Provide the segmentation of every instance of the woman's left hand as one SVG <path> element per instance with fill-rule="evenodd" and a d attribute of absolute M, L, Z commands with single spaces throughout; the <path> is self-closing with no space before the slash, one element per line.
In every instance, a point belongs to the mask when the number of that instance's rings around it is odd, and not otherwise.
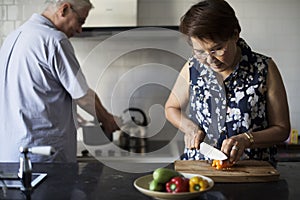
<path fill-rule="evenodd" d="M 249 141 L 247 139 L 244 134 L 238 134 L 240 135 L 233 136 L 230 138 L 224 140 L 222 144 L 221 151 L 225 153 L 229 157 L 229 161 L 232 163 L 236 163 L 240 159 L 244 152 L 245 148 L 247 148 L 248 144 Z"/>

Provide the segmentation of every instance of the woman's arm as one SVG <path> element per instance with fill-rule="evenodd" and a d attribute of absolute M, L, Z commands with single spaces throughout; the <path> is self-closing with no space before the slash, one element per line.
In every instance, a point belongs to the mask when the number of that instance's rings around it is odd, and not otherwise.
<path fill-rule="evenodd" d="M 267 86 L 267 113 L 269 128 L 264 130 L 252 133 L 254 140 L 253 147 L 261 147 L 273 145 L 278 143 L 283 142 L 289 137 L 290 129 L 290 123 L 289 110 L 286 92 L 281 75 L 276 65 L 273 60 L 270 60 L 268 65 Z"/>
<path fill-rule="evenodd" d="M 267 87 L 267 94 L 266 98 L 267 102 L 267 113 L 268 123 L 269 127 L 263 130 L 250 133 L 253 137 L 252 143 L 249 138 L 244 134 L 240 134 L 232 137 L 223 141 L 221 150 L 228 155 L 230 155 L 230 161 L 234 162 L 238 161 L 243 152 L 244 148 L 262 148 L 271 146 L 285 141 L 289 137 L 290 129 L 290 125 L 289 110 L 286 92 L 281 75 L 276 65 L 273 60 L 270 60 L 268 64 Z M 239 150 L 236 151 L 231 148 L 234 146 L 238 146 Z"/>
<path fill-rule="evenodd" d="M 204 135 L 203 131 L 199 129 L 198 125 L 193 122 L 187 117 L 185 113 L 189 100 L 189 66 L 188 61 L 183 67 L 176 81 L 168 99 L 165 105 L 165 110 L 166 118 L 177 128 L 182 131 L 185 135 L 185 146 L 188 148 L 195 148 L 199 149 L 200 142 L 204 139 Z"/>

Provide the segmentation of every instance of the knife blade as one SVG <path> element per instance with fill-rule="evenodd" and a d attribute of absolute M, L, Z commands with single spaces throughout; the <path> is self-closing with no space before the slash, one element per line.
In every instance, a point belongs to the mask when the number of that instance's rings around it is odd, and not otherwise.
<path fill-rule="evenodd" d="M 210 145 L 204 142 L 203 141 L 200 145 L 200 153 L 207 157 L 211 159 L 218 160 L 226 160 L 228 158 L 226 154 L 225 154 L 221 151 Z"/>

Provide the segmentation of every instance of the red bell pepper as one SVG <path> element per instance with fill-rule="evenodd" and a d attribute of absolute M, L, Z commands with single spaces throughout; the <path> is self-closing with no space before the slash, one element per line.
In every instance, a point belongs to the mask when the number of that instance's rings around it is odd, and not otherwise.
<path fill-rule="evenodd" d="M 168 182 L 166 184 L 166 191 L 170 193 L 188 192 L 189 192 L 189 179 L 187 178 L 182 177 L 178 176 L 173 178 Z"/>

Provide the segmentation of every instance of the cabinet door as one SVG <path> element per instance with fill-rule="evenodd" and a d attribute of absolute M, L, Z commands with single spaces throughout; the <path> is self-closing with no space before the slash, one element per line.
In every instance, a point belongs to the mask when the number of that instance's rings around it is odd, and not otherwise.
<path fill-rule="evenodd" d="M 84 23 L 84 27 L 115 27 L 132 26 L 136 26 L 137 24 L 137 0 L 98 0 L 92 2 L 94 6 L 94 7 L 90 12 L 85 24 Z"/>

